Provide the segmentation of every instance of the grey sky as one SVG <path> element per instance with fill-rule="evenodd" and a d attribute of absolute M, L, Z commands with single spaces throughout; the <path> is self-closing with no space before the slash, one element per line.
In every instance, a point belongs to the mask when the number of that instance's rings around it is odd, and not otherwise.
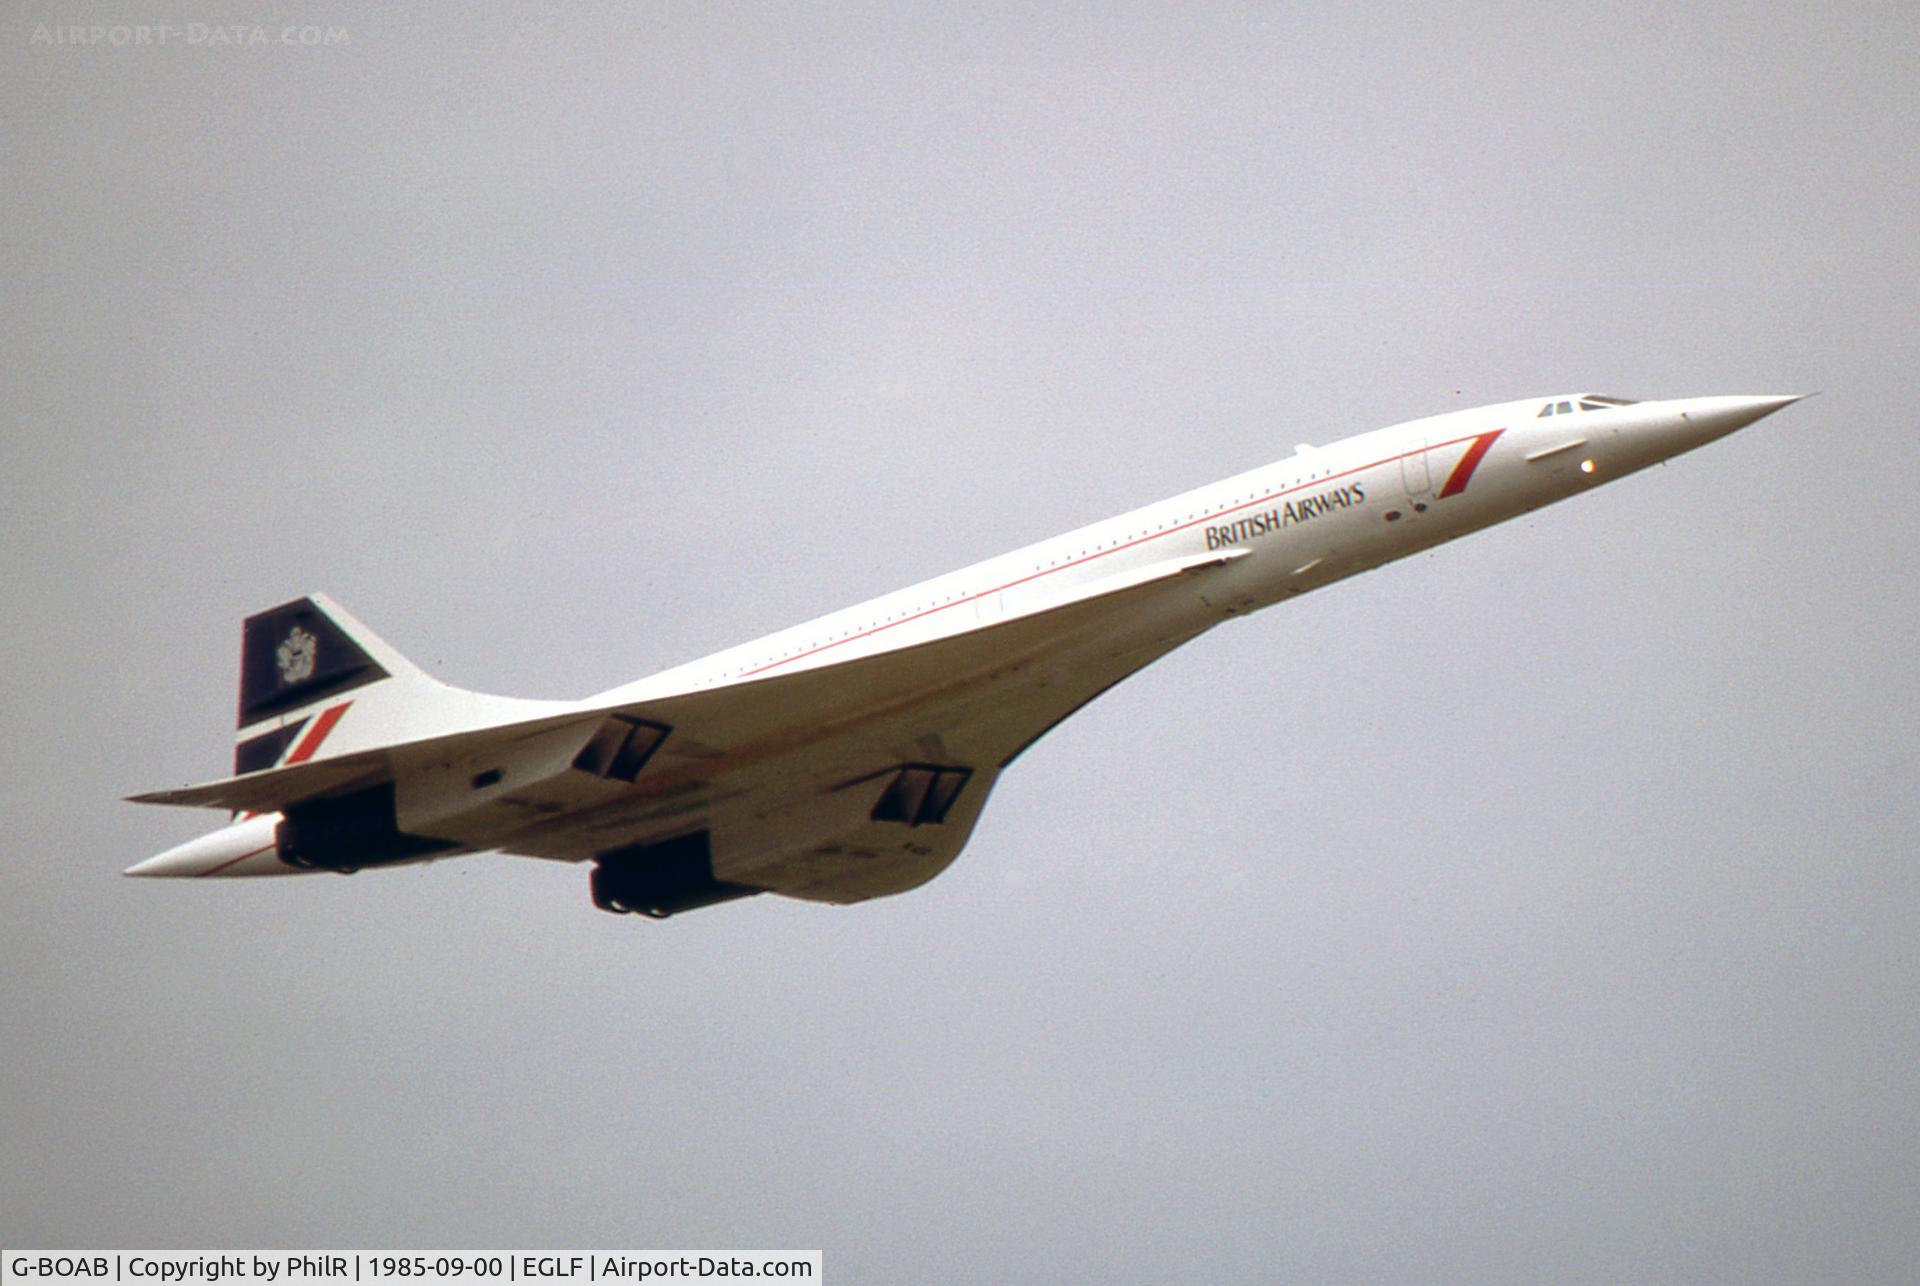
<path fill-rule="evenodd" d="M 831 6 L 269 5 L 265 46 L 36 44 L 42 23 L 230 23 L 226 8 L 26 5 L 0 29 L 0 644 L 5 660 L 0 887 L 0 1234 L 9 1244 L 823 1246 L 832 1280 L 1890 1280 L 1920 1261 L 1920 995 L 1915 546 L 1920 22 L 1909 5 L 1496 5 L 1409 13 L 1344 6 Z M 1097 702 L 1022 759 L 955 868 L 913 895 L 845 910 L 761 898 L 654 925 L 594 913 L 581 870 L 490 857 L 342 879 L 152 885 L 117 872 L 218 819 L 117 802 L 226 769 L 240 618 L 321 588 L 447 681 L 528 696 L 576 696 L 1328 439 L 1444 409 L 1574 387 L 1645 397 L 1821 390 L 1821 396 L 1672 465 L 1219 630 Z M 285 25 L 344 28 L 346 44 L 281 46 Z"/>

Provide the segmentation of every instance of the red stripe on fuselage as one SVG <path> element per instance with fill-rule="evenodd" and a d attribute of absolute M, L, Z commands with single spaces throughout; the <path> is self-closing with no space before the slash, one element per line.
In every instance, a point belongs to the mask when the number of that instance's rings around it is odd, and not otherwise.
<path fill-rule="evenodd" d="M 1210 514 L 1117 545 L 1050 568 L 1041 569 L 998 586 L 885 623 L 810 648 L 791 656 L 738 672 L 734 678 L 751 678 L 825 652 L 1031 582 L 1192 528 L 1220 521 L 1226 516 L 1263 505 L 1280 498 L 1384 466 L 1430 450 L 1440 450 L 1465 442 L 1473 442 L 1454 475 L 1460 475 L 1463 465 L 1466 471 L 1457 488 L 1462 490 L 1490 444 L 1505 430 L 1499 428 L 1488 433 L 1459 437 L 1427 447 L 1420 447 L 1278 490 Z M 1455 494 L 1454 479 L 1450 477 L 1442 496 Z"/>
<path fill-rule="evenodd" d="M 1477 467 L 1493 443 L 1505 430 L 1499 429 L 1477 436 L 1455 467 L 1437 497 L 1448 498 L 1464 491 Z"/>

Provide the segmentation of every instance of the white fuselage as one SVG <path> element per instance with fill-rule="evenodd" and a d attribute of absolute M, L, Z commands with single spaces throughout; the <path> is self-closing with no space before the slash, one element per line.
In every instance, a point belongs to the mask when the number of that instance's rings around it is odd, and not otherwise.
<path fill-rule="evenodd" d="M 1582 411 L 1576 396 L 1490 405 L 1417 420 L 1297 452 L 1278 461 L 613 689 L 593 700 L 638 699 L 828 665 L 936 639 L 1069 602 L 1141 568 L 1221 550 L 1245 550 L 1209 584 L 1208 602 L 1231 613 L 1255 610 L 1586 490 L 1713 440 L 1795 399 L 1791 397 L 1722 397 L 1635 403 Z M 1542 406 L 1569 406 L 1568 412 L 1542 417 Z"/>
<path fill-rule="evenodd" d="M 576 702 L 528 702 L 459 692 L 417 676 L 394 716 L 412 716 L 423 701 L 434 710 L 433 733 L 543 718 L 563 777 L 585 727 L 572 718 L 817 670 L 1038 616 L 1201 569 L 1187 592 L 1149 596 L 1134 610 L 1105 616 L 1098 632 L 1057 641 L 1050 663 L 1063 683 L 1094 676 L 1114 681 L 1226 617 L 1247 613 L 1605 483 L 1726 435 L 1794 401 L 1794 397 L 1715 397 L 1635 403 L 1565 394 L 1452 412 L 1344 439 L 974 565 Z M 515 812 L 510 826 L 482 807 L 483 790 L 502 776 L 409 757 L 405 742 L 420 730 L 388 728 L 372 710 L 327 746 L 342 752 L 392 745 L 400 823 L 432 804 L 441 777 L 470 813 L 422 828 L 469 851 L 491 848 L 575 860 L 593 855 L 625 817 L 639 838 L 675 789 L 705 791 L 689 800 L 718 798 L 695 764 L 649 776 L 654 792 L 613 792 L 598 812 Z M 276 813 L 264 811 L 132 868 L 137 875 L 266 875 L 292 871 L 275 853 Z M 866 736 L 858 724 L 896 717 L 902 703 L 876 698 L 877 705 L 811 728 L 802 760 L 768 759 L 795 746 L 790 739 L 736 767 L 729 789 L 746 796 L 795 763 L 826 773 L 836 761 L 836 740 Z M 756 814 L 762 835 L 731 839 L 736 852 L 752 855 L 790 841 L 800 824 L 777 807 Z M 347 704 L 342 702 L 315 720 L 282 765 L 312 754 Z M 406 665 L 366 635 L 390 671 Z M 526 756 L 546 754 L 537 738 L 521 743 Z M 924 872 L 901 878 L 900 888 L 928 877 Z M 978 810 L 985 780 L 967 807 Z"/>

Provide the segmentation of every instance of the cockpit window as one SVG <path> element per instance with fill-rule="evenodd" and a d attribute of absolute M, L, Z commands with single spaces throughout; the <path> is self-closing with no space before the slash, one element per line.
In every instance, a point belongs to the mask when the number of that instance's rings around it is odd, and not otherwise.
<path fill-rule="evenodd" d="M 1545 403 L 1537 414 L 1537 418 L 1580 411 L 1597 411 L 1633 405 L 1633 400 L 1591 394 L 1581 395 L 1576 402 L 1562 401 Z"/>

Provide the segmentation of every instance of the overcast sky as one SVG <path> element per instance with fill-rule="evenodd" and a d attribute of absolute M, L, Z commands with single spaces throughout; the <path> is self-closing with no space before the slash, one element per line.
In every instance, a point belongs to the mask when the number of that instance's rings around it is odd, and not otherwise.
<path fill-rule="evenodd" d="M 822 1247 L 831 1281 L 1860 1281 L 1904 1278 L 1920 1260 L 1920 702 L 1914 411 L 1920 404 L 1920 25 L 1912 5 L 1042 6 L 295 4 L 115 4 L 24 4 L 0 24 L 0 969 L 0 1234 L 10 1246 Z M 322 589 L 445 680 L 524 696 L 578 696 L 1329 439 L 1438 411 L 1578 387 L 1632 397 L 1820 391 L 1820 396 L 1673 464 L 1218 630 L 1107 695 L 1020 760 L 957 864 L 914 894 L 846 909 L 762 897 L 653 924 L 594 912 L 582 869 L 491 856 L 348 878 L 154 884 L 118 872 L 220 819 L 119 800 L 227 770 L 241 618 Z M 170 27 L 144 45 L 67 38 L 72 21 Z"/>

